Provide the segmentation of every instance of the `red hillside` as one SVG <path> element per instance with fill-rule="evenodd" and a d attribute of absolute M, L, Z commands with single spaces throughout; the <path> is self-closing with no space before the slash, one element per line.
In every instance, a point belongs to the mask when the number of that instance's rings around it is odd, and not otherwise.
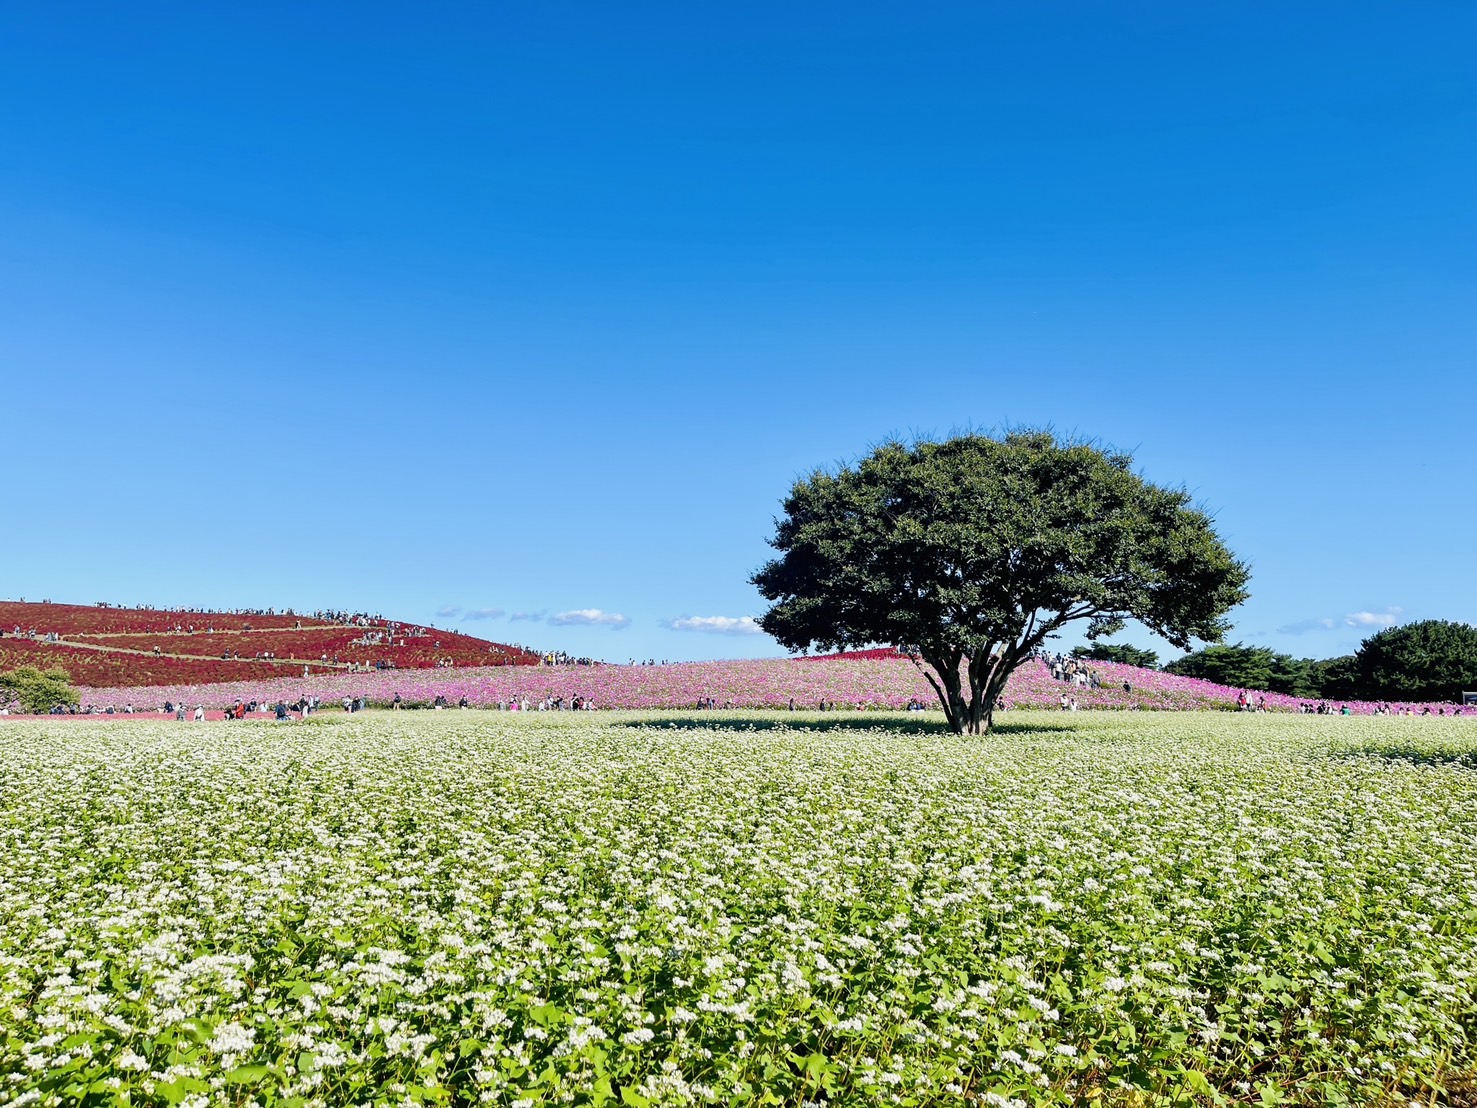
<path fill-rule="evenodd" d="M 76 683 L 115 687 L 170 683 L 235 681 L 302 670 L 305 665 L 315 672 L 539 664 L 539 654 L 455 632 L 361 614 L 269 611 L 210 612 L 0 601 L 0 672 L 21 665 L 62 666 Z"/>

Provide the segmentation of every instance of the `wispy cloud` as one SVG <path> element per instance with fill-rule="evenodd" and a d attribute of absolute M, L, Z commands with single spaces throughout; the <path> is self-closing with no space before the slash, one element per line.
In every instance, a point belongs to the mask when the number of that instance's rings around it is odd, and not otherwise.
<path fill-rule="evenodd" d="M 461 607 L 452 605 L 447 605 L 441 607 L 436 610 L 435 615 L 439 617 L 451 617 L 456 615 L 461 612 Z"/>
<path fill-rule="evenodd" d="M 631 622 L 630 618 L 622 614 L 603 611 L 599 609 L 592 608 L 560 612 L 548 617 L 548 623 L 553 626 L 575 626 L 579 625 L 604 626 L 613 629 L 626 628 Z"/>
<path fill-rule="evenodd" d="M 1276 628 L 1279 634 L 1299 635 L 1319 630 L 1333 630 L 1338 623 L 1330 618 L 1316 618 L 1314 619 L 1306 619 Z"/>
<path fill-rule="evenodd" d="M 1389 606 L 1379 610 L 1366 610 L 1350 613 L 1339 619 L 1327 617 L 1305 619 L 1276 628 L 1279 634 L 1299 635 L 1311 632 L 1330 631 L 1342 628 L 1377 629 L 1387 628 L 1400 623 L 1405 610 L 1398 606 Z"/>
<path fill-rule="evenodd" d="M 682 617 L 665 620 L 663 625 L 674 631 L 735 635 L 763 634 L 762 629 L 755 618 L 751 616 L 735 617 L 719 616 L 707 617 Z"/>
<path fill-rule="evenodd" d="M 482 608 L 476 609 L 468 610 L 463 617 L 464 620 L 482 620 L 499 618 L 505 614 L 504 610 L 500 608 Z"/>
<path fill-rule="evenodd" d="M 547 614 L 545 610 L 537 611 L 515 611 L 509 617 L 511 621 L 528 621 L 535 622 L 542 621 Z"/>
<path fill-rule="evenodd" d="M 1404 610 L 1397 606 L 1390 606 L 1378 611 L 1361 611 L 1348 614 L 1344 620 L 1346 626 L 1362 628 L 1387 628 L 1399 623 Z"/>

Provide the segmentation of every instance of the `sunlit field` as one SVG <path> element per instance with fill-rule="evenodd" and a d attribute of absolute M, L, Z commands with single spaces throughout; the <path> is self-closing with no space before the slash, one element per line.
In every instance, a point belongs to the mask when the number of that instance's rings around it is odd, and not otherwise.
<path fill-rule="evenodd" d="M 829 1104 L 1466 1103 L 1477 1068 L 1477 719 L 1319 717 L 1210 713 L 1009 713 L 988 738 L 956 739 L 923 713 L 448 713 L 332 715 L 303 723 L 11 722 L 0 728 L 0 1104 L 315 1104 Z"/>

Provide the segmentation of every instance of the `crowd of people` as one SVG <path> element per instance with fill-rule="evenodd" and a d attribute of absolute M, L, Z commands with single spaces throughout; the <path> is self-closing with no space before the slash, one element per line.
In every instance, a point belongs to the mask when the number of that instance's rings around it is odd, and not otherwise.
<path fill-rule="evenodd" d="M 1371 714 L 1377 716 L 1444 716 L 1448 715 L 1461 716 L 1463 712 L 1461 707 L 1454 707 L 1449 714 L 1444 706 L 1438 706 L 1434 712 L 1430 705 L 1424 705 L 1418 712 L 1414 706 L 1388 703 L 1379 703 L 1373 709 Z M 1317 703 L 1303 702 L 1298 705 L 1299 714 L 1352 715 L 1353 711 L 1349 705 L 1344 704 L 1336 708 L 1325 700 Z"/>
<path fill-rule="evenodd" d="M 546 666 L 592 666 L 598 664 L 595 660 L 589 657 L 577 657 L 561 651 L 543 652 L 542 659 L 542 664 Z"/>
<path fill-rule="evenodd" d="M 62 636 L 56 631 L 40 632 L 34 627 L 23 630 L 20 625 L 14 625 L 11 634 L 12 638 L 25 638 L 30 640 L 51 643 L 57 643 L 62 641 Z M 0 627 L 0 638 L 5 637 L 6 631 Z"/>
<path fill-rule="evenodd" d="M 1102 687 L 1102 681 L 1098 670 L 1089 666 L 1082 660 L 1069 655 L 1042 653 L 1037 656 L 1045 663 L 1053 679 L 1073 685 L 1077 687 L 1094 689 Z"/>
<path fill-rule="evenodd" d="M 351 612 L 339 610 L 324 609 L 312 612 L 312 617 L 321 622 L 334 623 L 342 625 L 366 627 L 385 623 L 384 617 L 377 613 L 372 615 L 364 612 Z M 284 614 L 292 615 L 296 614 L 289 610 Z"/>
<path fill-rule="evenodd" d="M 495 702 L 492 706 L 494 710 L 515 711 L 595 711 L 595 702 L 587 697 L 577 695 L 567 699 L 563 696 L 550 696 L 533 702 L 526 697 L 513 697 Z"/>

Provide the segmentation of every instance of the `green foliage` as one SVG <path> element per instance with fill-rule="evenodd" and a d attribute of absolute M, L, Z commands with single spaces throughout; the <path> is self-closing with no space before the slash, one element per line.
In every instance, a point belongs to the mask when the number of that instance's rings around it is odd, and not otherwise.
<path fill-rule="evenodd" d="M 1118 632 L 1131 617 L 1184 649 L 1192 638 L 1217 642 L 1226 628 L 1223 614 L 1246 597 L 1247 568 L 1232 556 L 1184 491 L 1155 486 L 1131 471 L 1131 458 L 1081 444 L 1059 443 L 1047 432 L 1028 432 L 995 439 L 972 434 L 937 443 L 884 443 L 851 467 L 802 479 L 790 490 L 772 544 L 781 556 L 762 567 L 751 580 L 773 605 L 759 621 L 764 630 L 790 649 L 845 649 L 880 642 L 895 643 L 920 660 L 955 732 L 988 730 L 992 708 L 1008 677 L 1048 636 L 1070 622 L 1086 619 L 1091 640 Z"/>
<path fill-rule="evenodd" d="M 1310 695 L 1326 699 L 1353 699 L 1359 696 L 1359 675 L 1355 655 L 1346 655 L 1333 658 L 1308 662 L 1308 681 L 1314 691 Z"/>
<path fill-rule="evenodd" d="M 0 704 L 16 701 L 25 712 L 35 714 L 47 713 L 56 705 L 73 706 L 79 704 L 79 693 L 71 686 L 69 674 L 58 666 L 44 671 L 32 666 L 23 666 L 0 675 Z"/>
<path fill-rule="evenodd" d="M 1077 646 L 1072 649 L 1071 654 L 1076 658 L 1121 664 L 1156 670 L 1158 666 L 1158 655 L 1154 651 L 1135 647 L 1127 644 L 1094 643 L 1088 646 Z"/>
<path fill-rule="evenodd" d="M 1213 645 L 1167 664 L 1163 671 L 1176 675 L 1202 679 L 1237 688 L 1258 691 L 1267 691 L 1302 697 L 1318 697 L 1322 694 L 1313 669 L 1317 664 L 1307 659 L 1296 659 L 1289 655 L 1275 652 L 1269 648 L 1249 646 L 1239 643 L 1232 645 Z"/>
<path fill-rule="evenodd" d="M 1362 694 L 1369 698 L 1402 701 L 1456 701 L 1463 690 L 1477 689 L 1477 627 L 1453 621 L 1425 620 L 1381 631 L 1365 640 L 1355 656 L 1356 680 Z"/>

